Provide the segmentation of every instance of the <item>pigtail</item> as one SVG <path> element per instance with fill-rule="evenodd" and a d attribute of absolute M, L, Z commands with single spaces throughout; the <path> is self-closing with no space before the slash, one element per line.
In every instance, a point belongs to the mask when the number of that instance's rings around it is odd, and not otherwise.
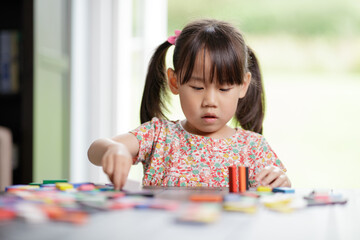
<path fill-rule="evenodd" d="M 248 52 L 248 68 L 251 73 L 252 77 L 251 83 L 244 98 L 239 99 L 236 113 L 236 118 L 244 129 L 256 132 L 262 134 L 263 128 L 263 123 L 265 111 L 265 95 L 262 82 L 262 78 L 260 69 L 257 58 L 252 50 L 247 46 Z"/>
<path fill-rule="evenodd" d="M 166 68 L 165 59 L 168 48 L 172 45 L 167 41 L 166 41 L 157 48 L 150 61 L 145 82 L 142 100 L 140 110 L 140 119 L 142 123 L 149 121 L 154 117 L 162 118 L 166 118 L 163 112 L 166 108 L 165 102 L 167 95 L 167 85 Z"/>

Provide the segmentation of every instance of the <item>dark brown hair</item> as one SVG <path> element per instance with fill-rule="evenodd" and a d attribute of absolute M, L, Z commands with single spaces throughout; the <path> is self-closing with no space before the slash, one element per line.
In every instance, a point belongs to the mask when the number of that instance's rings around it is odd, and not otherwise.
<path fill-rule="evenodd" d="M 235 84 L 239 85 L 243 83 L 246 72 L 250 71 L 252 75 L 252 80 L 245 97 L 239 100 L 235 116 L 236 121 L 242 128 L 256 132 L 262 133 L 262 126 L 264 115 L 264 94 L 261 75 L 256 56 L 251 49 L 247 47 L 241 34 L 235 27 L 228 23 L 216 20 L 199 20 L 191 23 L 186 26 L 176 40 L 176 44 L 173 56 L 174 71 L 180 77 L 180 84 L 185 84 L 191 77 L 197 56 L 200 51 L 205 51 L 209 54 L 211 63 L 210 81 L 216 80 L 218 84 Z M 154 117 L 165 118 L 164 110 L 166 110 L 167 88 L 167 83 L 165 59 L 168 48 L 173 45 L 166 41 L 157 48 L 151 60 L 148 68 L 142 100 L 140 113 L 141 123 L 147 122 Z"/>

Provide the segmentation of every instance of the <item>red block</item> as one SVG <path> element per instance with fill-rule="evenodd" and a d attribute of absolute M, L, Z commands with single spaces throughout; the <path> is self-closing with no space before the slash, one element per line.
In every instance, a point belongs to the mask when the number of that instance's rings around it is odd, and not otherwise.
<path fill-rule="evenodd" d="M 229 192 L 238 192 L 237 175 L 237 167 L 235 166 L 230 166 L 228 167 L 229 171 Z"/>
<path fill-rule="evenodd" d="M 15 212 L 11 210 L 3 208 L 0 208 L 0 221 L 5 220 L 11 220 L 15 218 L 16 216 Z"/>

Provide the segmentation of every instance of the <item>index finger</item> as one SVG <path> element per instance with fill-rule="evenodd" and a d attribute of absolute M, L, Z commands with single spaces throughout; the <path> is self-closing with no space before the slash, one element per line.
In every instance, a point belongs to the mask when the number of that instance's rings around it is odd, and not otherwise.
<path fill-rule="evenodd" d="M 271 171 L 271 167 L 270 166 L 266 166 L 268 167 L 263 168 L 257 176 L 256 179 L 257 182 L 261 182 Z"/>

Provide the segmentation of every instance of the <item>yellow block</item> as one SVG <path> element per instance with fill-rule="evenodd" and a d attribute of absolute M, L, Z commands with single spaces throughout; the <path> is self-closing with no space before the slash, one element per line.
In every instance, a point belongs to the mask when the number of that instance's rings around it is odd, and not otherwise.
<path fill-rule="evenodd" d="M 68 190 L 69 189 L 73 189 L 73 185 L 68 183 L 59 182 L 57 183 L 56 184 L 56 188 L 62 191 Z"/>
<path fill-rule="evenodd" d="M 271 187 L 263 186 L 259 186 L 257 189 L 257 191 L 262 192 L 272 192 L 272 188 Z"/>
<path fill-rule="evenodd" d="M 257 211 L 257 207 L 255 206 L 244 207 L 231 205 L 226 205 L 225 207 L 224 205 L 224 210 L 229 211 L 240 212 L 252 214 L 256 212 Z"/>
<path fill-rule="evenodd" d="M 269 208 L 276 208 L 285 206 L 289 204 L 292 200 L 293 199 L 287 198 L 289 199 L 284 199 L 268 202 L 264 202 L 264 205 Z"/>

